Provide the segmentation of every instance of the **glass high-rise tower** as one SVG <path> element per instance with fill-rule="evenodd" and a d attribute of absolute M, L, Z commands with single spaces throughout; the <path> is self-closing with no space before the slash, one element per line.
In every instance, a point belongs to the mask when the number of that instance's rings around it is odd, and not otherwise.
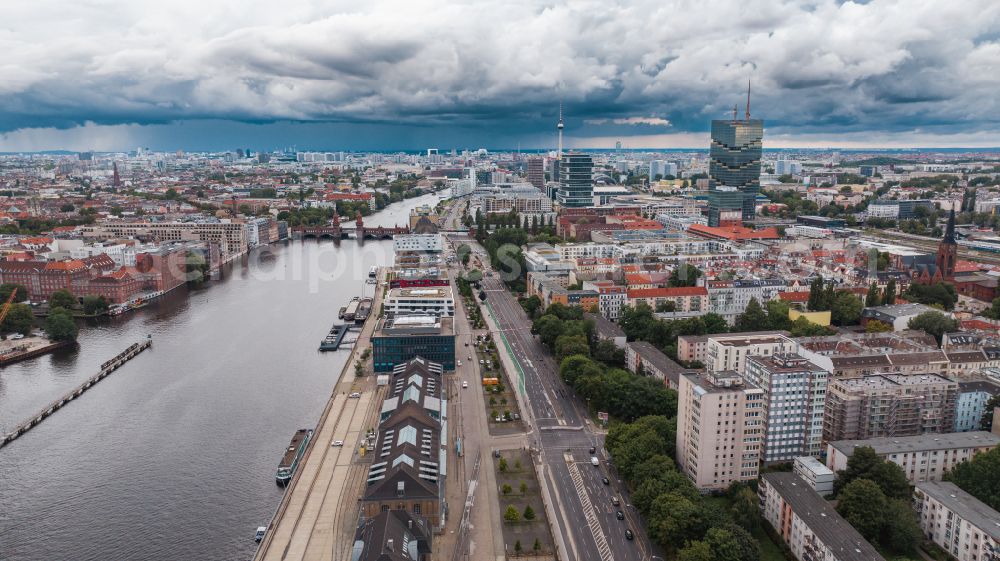
<path fill-rule="evenodd" d="M 763 119 L 750 119 L 748 110 L 747 119 L 713 120 L 711 124 L 711 137 L 709 174 L 714 183 L 712 187 L 721 186 L 732 187 L 743 194 L 742 209 L 742 220 L 750 220 L 754 218 L 755 212 L 756 197 L 760 190 L 760 181 L 763 127 Z M 715 226 L 719 224 L 709 224 Z"/>
<path fill-rule="evenodd" d="M 576 153 L 563 154 L 558 162 L 559 174 L 558 174 L 560 186 L 557 193 L 556 199 L 562 207 L 588 207 L 593 206 L 593 161 L 591 155 Z"/>

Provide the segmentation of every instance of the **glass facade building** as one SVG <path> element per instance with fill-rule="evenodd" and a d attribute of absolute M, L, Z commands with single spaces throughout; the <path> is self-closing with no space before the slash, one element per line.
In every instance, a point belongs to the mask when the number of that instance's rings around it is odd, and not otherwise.
<path fill-rule="evenodd" d="M 742 208 L 744 221 L 754 219 L 756 198 L 760 190 L 760 180 L 763 130 L 763 120 L 757 119 L 713 120 L 711 126 L 711 137 L 709 174 L 715 186 L 734 187 L 743 194 Z"/>
<path fill-rule="evenodd" d="M 723 186 L 714 188 L 708 192 L 709 213 L 708 226 L 717 227 L 730 224 L 734 222 L 741 224 L 743 219 L 743 211 L 746 195 L 735 188 Z"/>
<path fill-rule="evenodd" d="M 445 370 L 455 370 L 455 336 L 453 328 L 453 318 L 419 315 L 404 315 L 395 317 L 389 316 L 382 320 L 372 337 L 372 354 L 375 373 L 391 372 L 394 366 L 419 357 L 441 364 Z"/>
<path fill-rule="evenodd" d="M 559 204 L 565 207 L 593 207 L 593 161 L 590 155 L 575 153 L 563 154 L 558 164 L 559 170 L 559 187 L 556 198 Z"/>

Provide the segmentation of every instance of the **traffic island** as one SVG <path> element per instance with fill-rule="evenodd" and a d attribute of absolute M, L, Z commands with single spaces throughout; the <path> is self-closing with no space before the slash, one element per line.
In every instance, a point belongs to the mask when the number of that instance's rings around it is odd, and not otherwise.
<path fill-rule="evenodd" d="M 505 550 L 507 559 L 526 558 L 542 560 L 555 559 L 553 542 L 531 454 L 524 449 L 496 451 L 491 457 L 496 477 L 497 487 L 496 491 L 499 501 Z"/>
<path fill-rule="evenodd" d="M 494 435 L 503 435 L 521 433 L 524 429 L 521 412 L 516 397 L 511 389 L 509 377 L 504 369 L 495 345 L 490 335 L 484 335 L 482 341 L 477 340 L 474 346 L 473 360 L 479 361 L 486 412 L 490 433 Z"/>

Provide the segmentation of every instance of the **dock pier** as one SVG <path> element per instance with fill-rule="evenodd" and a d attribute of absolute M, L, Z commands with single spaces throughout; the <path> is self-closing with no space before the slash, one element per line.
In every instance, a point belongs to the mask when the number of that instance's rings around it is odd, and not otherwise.
<path fill-rule="evenodd" d="M 343 343 L 353 343 L 357 339 L 345 341 L 345 337 L 349 331 L 357 326 L 349 324 L 335 324 L 331 329 L 327 337 L 322 340 L 318 349 L 322 352 L 338 350 Z"/>
<path fill-rule="evenodd" d="M 27 420 L 20 423 L 9 433 L 5 434 L 0 441 L 0 449 L 12 442 L 46 419 L 67 404 L 79 397 L 88 390 L 115 371 L 127 362 L 151 346 L 152 338 L 148 338 L 142 342 L 133 344 L 111 359 L 102 364 L 100 372 L 89 378 L 80 385 L 49 404 Z"/>

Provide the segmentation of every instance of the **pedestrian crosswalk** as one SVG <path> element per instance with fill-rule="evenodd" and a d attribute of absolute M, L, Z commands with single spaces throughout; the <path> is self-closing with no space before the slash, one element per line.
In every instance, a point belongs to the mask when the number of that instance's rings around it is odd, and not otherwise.
<path fill-rule="evenodd" d="M 568 465 L 569 472 L 582 505 L 587 523 L 593 535 L 599 553 L 601 557 L 602 561 L 613 561 L 613 554 L 598 520 L 586 489 L 584 483 L 582 475 L 579 471 L 578 464 L 571 462 Z"/>

